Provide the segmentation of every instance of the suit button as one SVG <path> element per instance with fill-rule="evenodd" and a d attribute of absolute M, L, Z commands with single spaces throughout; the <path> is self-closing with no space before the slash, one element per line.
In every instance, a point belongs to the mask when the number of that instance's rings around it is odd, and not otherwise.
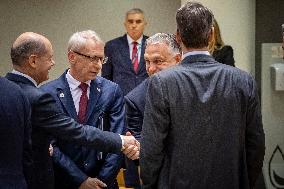
<path fill-rule="evenodd" d="M 85 167 L 89 166 L 88 165 L 88 163 L 85 163 Z"/>

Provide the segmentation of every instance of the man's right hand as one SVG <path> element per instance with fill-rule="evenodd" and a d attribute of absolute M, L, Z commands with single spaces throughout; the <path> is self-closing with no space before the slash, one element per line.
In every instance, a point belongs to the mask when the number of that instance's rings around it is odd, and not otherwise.
<path fill-rule="evenodd" d="M 140 151 L 140 143 L 132 136 L 130 132 L 127 132 L 125 136 L 122 136 L 122 137 L 124 141 L 124 143 L 122 151 L 128 158 L 132 160 L 139 159 Z"/>
<path fill-rule="evenodd" d="M 88 177 L 80 186 L 79 189 L 102 189 L 107 187 L 107 185 L 101 181 L 99 179 L 95 178 Z"/>

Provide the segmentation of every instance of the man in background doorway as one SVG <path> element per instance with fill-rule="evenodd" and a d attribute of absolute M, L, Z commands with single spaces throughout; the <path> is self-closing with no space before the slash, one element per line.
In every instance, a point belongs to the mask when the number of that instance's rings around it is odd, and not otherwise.
<path fill-rule="evenodd" d="M 106 43 L 105 50 L 105 54 L 108 60 L 102 67 L 102 76 L 116 83 L 120 86 L 122 90 L 124 95 L 133 89 L 148 77 L 145 66 L 144 53 L 145 49 L 144 47 L 147 36 L 143 35 L 144 30 L 147 23 L 144 16 L 144 12 L 138 8 L 134 8 L 126 12 L 124 25 L 127 32 L 126 34 L 122 36 L 112 40 Z M 127 187 L 131 187 L 140 188 L 140 182 L 137 168 L 132 161 L 126 160 L 126 165 L 127 169 L 125 173 L 125 182 Z"/>
<path fill-rule="evenodd" d="M 130 10 L 126 13 L 124 25 L 127 32 L 126 34 L 122 36 L 112 40 L 106 43 L 105 50 L 105 56 L 108 57 L 108 61 L 103 65 L 102 70 L 102 76 L 118 84 L 121 88 L 124 94 L 125 95 L 139 84 L 148 77 L 145 66 L 144 55 L 145 48 L 144 47 L 147 36 L 143 35 L 144 29 L 147 23 L 144 17 L 144 13 L 140 8 L 135 8 Z"/>

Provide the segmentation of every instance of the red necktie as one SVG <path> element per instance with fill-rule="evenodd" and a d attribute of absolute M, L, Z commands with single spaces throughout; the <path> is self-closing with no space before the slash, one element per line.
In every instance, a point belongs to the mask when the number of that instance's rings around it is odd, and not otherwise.
<path fill-rule="evenodd" d="M 138 43 L 137 42 L 133 42 L 132 58 L 132 62 L 134 71 L 137 73 L 138 69 L 138 64 L 139 66 L 138 59 L 138 52 L 137 45 Z"/>
<path fill-rule="evenodd" d="M 87 109 L 88 100 L 87 93 L 88 85 L 85 83 L 81 83 L 79 86 L 79 87 L 82 91 L 82 92 L 79 103 L 78 121 L 78 122 L 82 124 L 85 122 L 85 118 Z"/>

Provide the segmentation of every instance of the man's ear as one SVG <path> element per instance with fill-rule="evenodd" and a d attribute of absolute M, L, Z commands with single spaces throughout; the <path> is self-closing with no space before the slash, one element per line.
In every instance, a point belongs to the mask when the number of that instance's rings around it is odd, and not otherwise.
<path fill-rule="evenodd" d="M 176 64 L 179 64 L 182 58 L 182 55 L 179 53 L 175 55 Z"/>
<path fill-rule="evenodd" d="M 70 64 L 74 64 L 75 62 L 75 53 L 71 51 L 69 51 L 68 54 L 68 59 L 70 63 Z"/>
<path fill-rule="evenodd" d="M 38 59 L 37 55 L 31 54 L 28 58 L 28 65 L 32 68 L 36 68 L 37 64 L 35 63 L 39 60 Z"/>
<path fill-rule="evenodd" d="M 179 30 L 177 28 L 176 35 L 176 39 L 177 43 L 181 45 L 182 42 Z"/>
<path fill-rule="evenodd" d="M 208 38 L 209 42 L 209 43 L 213 41 L 214 39 L 215 31 L 213 26 L 212 25 L 209 35 L 209 40 Z"/>

